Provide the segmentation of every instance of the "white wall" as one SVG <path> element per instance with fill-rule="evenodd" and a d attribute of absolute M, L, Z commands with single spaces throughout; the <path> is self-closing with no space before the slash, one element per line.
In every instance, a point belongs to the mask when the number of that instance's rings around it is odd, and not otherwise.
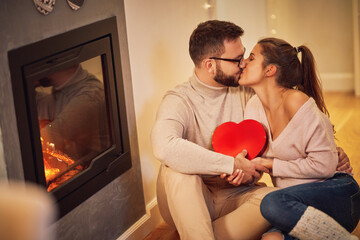
<path fill-rule="evenodd" d="M 354 89 L 354 66 L 352 12 L 352 0 L 304 0 L 300 1 L 294 0 L 268 0 L 268 16 L 274 15 L 277 18 L 269 19 L 269 35 L 285 39 L 295 46 L 305 44 L 309 46 L 315 57 L 320 75 L 323 83 L 323 89 L 326 91 L 350 91 Z M 277 33 L 271 34 L 273 28 Z"/>

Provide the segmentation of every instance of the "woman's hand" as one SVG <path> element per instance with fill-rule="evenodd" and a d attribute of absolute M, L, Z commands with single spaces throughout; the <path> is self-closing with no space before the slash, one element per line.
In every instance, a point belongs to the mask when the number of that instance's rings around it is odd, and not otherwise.
<path fill-rule="evenodd" d="M 347 155 L 341 147 L 337 147 L 339 161 L 337 167 L 336 171 L 343 171 L 347 173 L 352 175 L 352 168 L 350 164 L 350 161 Z"/>
<path fill-rule="evenodd" d="M 272 170 L 273 166 L 273 159 L 271 158 L 258 157 L 253 159 L 252 158 L 251 162 L 257 163 L 261 165 L 270 170 Z"/>

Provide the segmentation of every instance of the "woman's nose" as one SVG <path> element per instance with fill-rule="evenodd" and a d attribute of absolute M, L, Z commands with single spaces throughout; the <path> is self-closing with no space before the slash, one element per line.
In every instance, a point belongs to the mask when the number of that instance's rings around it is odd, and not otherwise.
<path fill-rule="evenodd" d="M 246 63 L 245 59 L 242 59 L 239 66 L 241 68 L 245 68 L 246 67 Z"/>

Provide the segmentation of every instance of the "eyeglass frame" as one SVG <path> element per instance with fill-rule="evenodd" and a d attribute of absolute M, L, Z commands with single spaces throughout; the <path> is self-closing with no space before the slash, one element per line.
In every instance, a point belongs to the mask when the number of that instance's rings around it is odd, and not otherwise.
<path fill-rule="evenodd" d="M 208 59 L 221 60 L 231 62 L 236 62 L 238 63 L 238 67 L 240 67 L 241 61 L 244 60 L 244 57 L 246 50 L 245 46 L 244 48 L 244 52 L 241 58 L 239 59 L 233 59 L 223 58 L 215 57 L 211 57 Z"/>

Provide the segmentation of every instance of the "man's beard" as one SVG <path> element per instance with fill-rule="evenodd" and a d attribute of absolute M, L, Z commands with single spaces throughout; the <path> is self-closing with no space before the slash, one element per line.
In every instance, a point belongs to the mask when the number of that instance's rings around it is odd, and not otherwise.
<path fill-rule="evenodd" d="M 216 76 L 214 78 L 215 81 L 225 86 L 231 87 L 235 87 L 239 86 L 239 83 L 238 83 L 240 76 L 238 77 L 233 76 L 229 75 L 227 75 L 220 69 L 222 68 L 217 68 Z"/>

